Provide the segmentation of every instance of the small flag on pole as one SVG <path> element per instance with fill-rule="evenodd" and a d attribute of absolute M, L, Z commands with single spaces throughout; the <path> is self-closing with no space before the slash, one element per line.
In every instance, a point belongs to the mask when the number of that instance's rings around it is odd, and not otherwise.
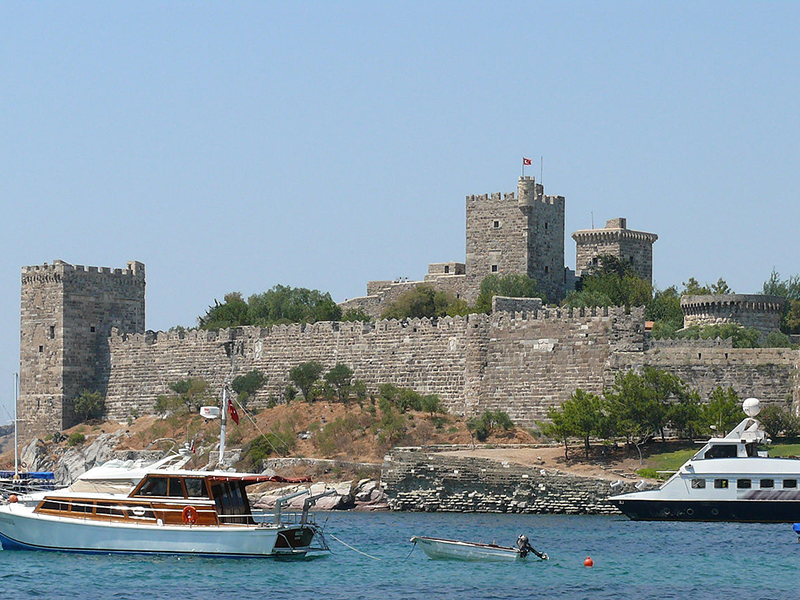
<path fill-rule="evenodd" d="M 532 160 L 528 158 L 523 157 L 523 164 L 524 166 L 528 166 L 532 165 Z"/>
<path fill-rule="evenodd" d="M 239 416 L 236 408 L 233 403 L 234 402 L 230 402 L 228 406 L 229 408 L 229 412 L 232 420 L 238 425 L 239 421 Z"/>

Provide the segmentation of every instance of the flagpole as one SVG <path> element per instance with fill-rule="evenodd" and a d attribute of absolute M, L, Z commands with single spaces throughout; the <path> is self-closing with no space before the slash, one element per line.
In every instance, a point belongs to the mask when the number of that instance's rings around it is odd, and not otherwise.
<path fill-rule="evenodd" d="M 525 161 L 524 157 L 520 160 L 522 160 L 522 177 L 524 180 L 524 171 Z"/>

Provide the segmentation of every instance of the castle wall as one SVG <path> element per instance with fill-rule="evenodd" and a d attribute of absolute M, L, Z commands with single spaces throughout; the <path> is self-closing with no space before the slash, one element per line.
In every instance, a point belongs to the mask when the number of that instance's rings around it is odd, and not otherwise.
<path fill-rule="evenodd" d="M 690 387 L 698 390 L 703 401 L 707 401 L 716 387 L 733 388 L 741 399 L 754 396 L 763 402 L 786 405 L 787 399 L 797 399 L 797 385 L 798 351 L 782 348 L 746 349 L 718 347 L 708 348 L 690 346 L 676 347 L 663 347 L 640 353 L 615 353 L 610 357 L 607 381 L 612 383 L 616 372 L 648 366 L 667 371 L 678 376 Z"/>
<path fill-rule="evenodd" d="M 453 413 L 472 414 L 489 409 L 504 409 L 519 425 L 530 426 L 544 417 L 548 406 L 559 405 L 578 387 L 598 392 L 602 389 L 605 364 L 614 348 L 643 347 L 643 314 L 626 314 L 621 308 L 592 313 L 541 311 L 530 314 L 470 315 L 466 317 L 368 323 L 323 323 L 262 328 L 251 327 L 213 332 L 164 333 L 127 336 L 114 334 L 109 342 L 113 365 L 108 386 L 107 411 L 111 418 L 124 419 L 135 409 L 139 414 L 150 413 L 159 394 L 169 394 L 169 384 L 187 377 L 203 377 L 218 391 L 231 370 L 231 362 L 226 351 L 233 348 L 237 376 L 257 368 L 267 375 L 268 383 L 251 402 L 263 407 L 271 396 L 282 397 L 291 367 L 315 359 L 328 369 L 341 361 L 374 392 L 382 382 L 412 388 L 421 393 L 436 393 Z"/>
<path fill-rule="evenodd" d="M 131 336 L 113 335 L 109 343 L 114 364 L 108 386 L 107 410 L 112 418 L 123 419 L 135 408 L 140 414 L 152 412 L 154 403 L 159 394 L 169 394 L 169 384 L 183 378 L 202 377 L 217 391 L 231 371 L 231 362 L 226 353 L 226 345 L 234 348 L 235 376 L 257 368 L 268 376 L 268 383 L 251 401 L 254 406 L 265 406 L 270 396 L 282 397 L 288 382 L 289 369 L 301 363 L 316 359 L 329 369 L 339 361 L 353 369 L 355 378 L 363 380 L 373 392 L 382 382 L 413 388 L 422 393 L 438 393 L 446 405 L 456 410 L 463 409 L 465 355 L 469 354 L 467 330 L 474 317 L 440 319 L 435 323 L 425 319 L 398 322 L 393 320 L 374 323 L 322 323 L 265 328 L 249 327 L 223 331 L 219 333 L 192 331 L 183 335 L 162 333 Z"/>

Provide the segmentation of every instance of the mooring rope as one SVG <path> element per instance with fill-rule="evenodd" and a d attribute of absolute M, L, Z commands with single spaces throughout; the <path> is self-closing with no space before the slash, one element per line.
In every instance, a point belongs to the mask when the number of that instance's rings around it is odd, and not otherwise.
<path fill-rule="evenodd" d="M 348 544 L 331 533 L 327 531 L 326 535 L 334 539 L 350 549 L 358 553 L 368 557 L 372 559 L 380 561 L 382 559 L 371 555 L 359 550 L 356 548 Z"/>

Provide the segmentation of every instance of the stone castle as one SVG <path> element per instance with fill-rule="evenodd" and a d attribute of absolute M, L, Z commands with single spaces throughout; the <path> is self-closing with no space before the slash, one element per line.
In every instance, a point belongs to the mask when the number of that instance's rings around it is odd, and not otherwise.
<path fill-rule="evenodd" d="M 218 390 L 234 369 L 234 376 L 258 368 L 269 377 L 266 385 L 251 402 L 257 407 L 283 395 L 292 366 L 315 359 L 328 368 L 339 362 L 347 364 L 372 391 L 384 382 L 438 395 L 451 412 L 469 415 L 488 409 L 504 409 L 518 425 L 531 426 L 545 417 L 548 407 L 559 405 L 578 388 L 599 394 L 619 370 L 650 365 L 674 372 L 706 396 L 718 385 L 731 386 L 742 396 L 755 396 L 767 402 L 781 403 L 798 398 L 797 378 L 799 353 L 789 349 L 735 349 L 719 341 L 655 342 L 646 335 L 643 309 L 572 310 L 544 308 L 539 301 L 496 298 L 493 314 L 430 320 L 339 322 L 238 328 L 216 332 L 197 330 L 165 333 L 145 331 L 145 265 L 135 261 L 120 269 L 74 266 L 58 260 L 54 264 L 22 268 L 20 393 L 18 415 L 22 437 L 40 436 L 75 424 L 73 401 L 82 390 L 97 390 L 105 396 L 107 416 L 118 420 L 152 412 L 157 396 L 171 392 L 168 384 L 187 377 L 202 377 Z M 547 195 L 531 176 L 520 178 L 517 193 L 466 197 L 466 262 L 433 263 L 423 281 L 474 302 L 481 280 L 488 274 L 526 273 L 534 277 L 551 301 L 563 298 L 576 276 L 564 263 L 565 199 Z M 602 229 L 575 232 L 578 273 L 586 270 L 598 255 L 610 253 L 631 262 L 643 277 L 652 278 L 652 247 L 657 235 L 628 230 L 624 219 L 613 219 Z M 345 308 L 361 308 L 375 317 L 401 293 L 424 282 L 380 281 L 367 284 L 367 296 L 342 303 Z M 734 320 L 749 311 L 774 313 L 774 302 L 742 302 L 734 315 L 717 310 L 716 318 Z M 700 314 L 694 304 L 689 312 Z"/>

